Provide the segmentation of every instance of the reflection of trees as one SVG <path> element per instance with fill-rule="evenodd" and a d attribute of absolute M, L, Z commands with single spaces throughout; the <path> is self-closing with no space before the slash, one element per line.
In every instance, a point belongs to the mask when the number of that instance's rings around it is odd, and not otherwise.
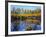
<path fill-rule="evenodd" d="M 26 31 L 32 30 L 32 27 L 30 26 L 26 28 Z"/>
<path fill-rule="evenodd" d="M 24 21 L 26 18 L 27 17 L 21 16 L 20 15 L 20 20 Z"/>
<path fill-rule="evenodd" d="M 23 21 L 27 19 L 27 20 L 32 22 L 33 23 L 38 24 L 36 25 L 41 25 L 41 15 L 39 16 L 13 16 L 15 13 L 15 15 L 18 14 L 36 14 L 41 13 L 41 9 L 37 9 L 33 10 L 25 9 L 21 8 L 23 9 L 18 8 L 17 9 L 13 10 L 15 9 L 11 10 L 11 12 L 13 15 L 11 17 L 11 22 L 15 21 L 17 22 L 15 22 L 17 26 L 18 24 L 19 26 L 20 21 Z M 29 26 L 26 30 L 31 30 L 33 29 Z"/>

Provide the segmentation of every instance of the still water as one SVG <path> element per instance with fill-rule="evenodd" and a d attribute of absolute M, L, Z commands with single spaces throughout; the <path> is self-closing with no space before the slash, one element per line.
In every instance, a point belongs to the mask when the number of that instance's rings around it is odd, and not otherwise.
<path fill-rule="evenodd" d="M 11 23 L 11 31 L 26 31 L 26 28 L 30 26 L 32 29 L 33 30 L 41 30 L 41 25 L 37 25 L 32 23 L 31 25 L 31 23 L 27 23 L 24 21 L 19 21 L 19 23 L 20 24 L 16 25 L 15 21 Z"/>

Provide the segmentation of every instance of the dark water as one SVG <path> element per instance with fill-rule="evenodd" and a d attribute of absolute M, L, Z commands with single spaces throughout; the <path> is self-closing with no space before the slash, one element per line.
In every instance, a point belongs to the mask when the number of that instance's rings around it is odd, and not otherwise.
<path fill-rule="evenodd" d="M 32 27 L 32 30 L 41 30 L 41 25 L 37 25 L 32 23 L 33 24 L 28 24 L 30 23 L 26 24 L 25 21 L 20 21 L 18 25 L 17 26 L 15 22 L 12 22 L 11 25 L 11 31 L 26 31 L 26 29 L 28 26 Z"/>

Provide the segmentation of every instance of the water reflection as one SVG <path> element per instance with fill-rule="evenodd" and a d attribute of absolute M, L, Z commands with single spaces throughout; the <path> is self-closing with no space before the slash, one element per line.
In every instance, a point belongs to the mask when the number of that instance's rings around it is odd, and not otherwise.
<path fill-rule="evenodd" d="M 14 20 L 13 19 L 11 20 L 11 31 L 30 31 L 30 30 L 41 30 L 41 25 L 40 22 L 41 22 L 40 19 L 37 19 L 37 20 L 31 20 L 31 18 L 27 18 L 27 17 L 25 18 L 25 17 L 21 17 L 19 18 L 19 17 L 15 17 Z M 13 17 L 12 17 L 13 18 Z"/>

